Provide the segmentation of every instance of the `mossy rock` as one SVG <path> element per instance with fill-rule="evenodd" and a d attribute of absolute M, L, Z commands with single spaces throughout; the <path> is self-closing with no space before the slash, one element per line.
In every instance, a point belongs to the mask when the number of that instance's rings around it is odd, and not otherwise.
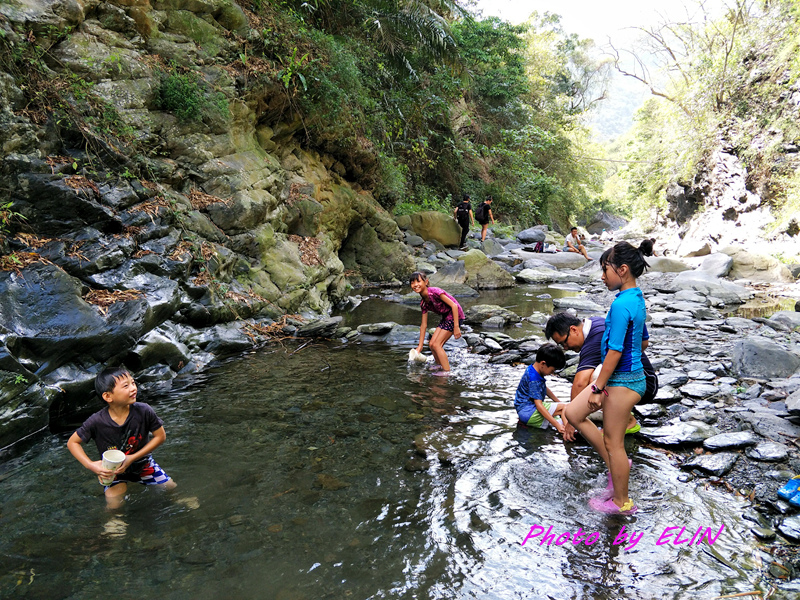
<path fill-rule="evenodd" d="M 370 281 L 388 281 L 394 279 L 404 280 L 414 271 L 414 262 L 405 245 L 398 242 L 385 242 L 380 240 L 374 228 L 366 223 L 348 237 L 340 252 L 340 257 L 346 269 L 357 270 Z"/>
<path fill-rule="evenodd" d="M 484 253 L 476 249 L 468 251 L 465 255 L 458 258 L 459 261 L 463 261 L 467 272 L 467 277 L 464 283 L 470 287 L 477 289 L 493 289 L 513 287 L 515 283 L 513 276 L 488 258 Z"/>
<path fill-rule="evenodd" d="M 434 211 L 422 211 L 411 215 L 411 222 L 413 230 L 421 237 L 426 240 L 433 240 L 437 241 L 445 246 L 456 246 L 460 243 L 461 235 L 461 228 L 453 218 L 449 215 Z"/>

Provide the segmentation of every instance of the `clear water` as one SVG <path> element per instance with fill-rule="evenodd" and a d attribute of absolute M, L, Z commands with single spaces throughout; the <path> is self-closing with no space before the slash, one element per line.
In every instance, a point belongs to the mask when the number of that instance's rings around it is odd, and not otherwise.
<path fill-rule="evenodd" d="M 453 375 L 441 379 L 405 362 L 408 348 L 334 342 L 270 347 L 215 368 L 202 383 L 167 396 L 147 398 L 165 422 L 167 440 L 154 457 L 179 485 L 171 495 L 133 487 L 126 505 L 118 514 L 106 513 L 100 485 L 66 451 L 67 434 L 50 436 L 0 467 L 0 597 L 84 600 L 106 598 L 220 599 L 227 598 L 292 600 L 337 598 L 460 599 L 529 599 L 706 598 L 761 589 L 757 545 L 741 517 L 745 503 L 711 485 L 678 482 L 679 471 L 666 453 L 628 441 L 634 464 L 630 486 L 641 511 L 631 518 L 608 517 L 587 511 L 587 496 L 606 482 L 599 460 L 586 445 L 565 445 L 552 433 L 517 429 L 512 399 L 523 368 L 491 364 L 458 348 L 450 351 Z M 542 535 L 521 545 L 534 524 L 556 532 L 598 532 L 593 545 L 538 545 Z M 725 528 L 714 545 L 656 544 L 665 527 L 685 527 L 689 537 L 700 527 L 717 530 Z M 612 544 L 622 526 L 644 536 L 633 549 Z M 551 386 L 560 395 L 568 396 L 568 383 L 554 379 Z"/>

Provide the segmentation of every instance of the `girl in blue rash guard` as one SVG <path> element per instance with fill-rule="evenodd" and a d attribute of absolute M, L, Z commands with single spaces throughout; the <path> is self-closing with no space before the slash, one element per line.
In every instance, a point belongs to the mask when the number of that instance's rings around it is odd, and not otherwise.
<path fill-rule="evenodd" d="M 642 292 L 637 286 L 636 280 L 648 266 L 641 251 L 626 242 L 620 242 L 601 256 L 602 280 L 610 291 L 619 291 L 605 319 L 606 328 L 601 342 L 602 366 L 595 383 L 582 391 L 564 410 L 567 419 L 595 449 L 604 460 L 609 470 L 609 484 L 604 495 L 591 499 L 589 503 L 592 508 L 606 513 L 631 514 L 638 510 L 628 495 L 628 483 L 631 465 L 624 448 L 624 434 L 628 417 L 634 405 L 639 402 L 646 389 L 645 377 L 641 361 L 641 349 L 646 310 Z M 587 417 L 599 408 L 603 408 L 603 435 Z"/>

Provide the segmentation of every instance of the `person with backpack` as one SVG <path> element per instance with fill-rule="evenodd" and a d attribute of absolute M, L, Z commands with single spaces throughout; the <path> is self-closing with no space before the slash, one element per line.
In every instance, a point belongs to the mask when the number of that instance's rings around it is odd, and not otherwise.
<path fill-rule="evenodd" d="M 489 220 L 494 225 L 495 223 L 491 209 L 491 203 L 493 202 L 493 198 L 490 194 L 483 203 L 481 203 L 477 208 L 475 212 L 475 216 L 478 222 L 482 226 L 481 235 L 481 242 L 484 242 L 487 234 Z"/>
<path fill-rule="evenodd" d="M 474 217 L 470 200 L 472 200 L 468 194 L 464 194 L 461 202 L 456 207 L 454 211 L 454 218 L 462 229 L 462 234 L 459 246 L 463 250 L 466 246 L 466 240 L 470 226 L 470 221 L 474 226 Z"/>

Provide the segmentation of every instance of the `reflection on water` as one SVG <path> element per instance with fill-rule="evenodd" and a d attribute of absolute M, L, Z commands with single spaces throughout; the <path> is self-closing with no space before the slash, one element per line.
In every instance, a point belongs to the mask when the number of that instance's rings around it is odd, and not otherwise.
<path fill-rule="evenodd" d="M 316 343 L 291 356 L 279 348 L 263 351 L 217 368 L 202 386 L 151 401 L 166 424 L 167 441 L 154 456 L 179 484 L 173 496 L 134 489 L 120 514 L 107 514 L 99 487 L 65 450 L 66 435 L 50 437 L 1 469 L 0 597 L 92 599 L 110 596 L 177 599 L 464 598 L 696 598 L 751 591 L 759 582 L 751 564 L 755 547 L 739 501 L 701 483 L 680 483 L 667 454 L 629 444 L 634 463 L 630 486 L 641 511 L 632 518 L 607 517 L 587 511 L 587 496 L 606 482 L 599 460 L 585 445 L 565 445 L 551 432 L 517 429 L 512 397 L 524 368 L 488 364 L 458 348 L 450 351 L 454 374 L 446 379 L 432 377 L 425 367 L 408 367 L 403 348 Z M 714 546 L 655 544 L 666 527 L 719 529 L 726 526 Z M 540 536 L 520 545 L 535 524 L 560 533 L 598 532 L 594 544 L 539 545 Z M 623 526 L 643 537 L 632 549 L 613 543 Z M 556 394 L 568 395 L 567 382 L 553 380 Z M 715 555 L 738 566 L 727 567 Z"/>

